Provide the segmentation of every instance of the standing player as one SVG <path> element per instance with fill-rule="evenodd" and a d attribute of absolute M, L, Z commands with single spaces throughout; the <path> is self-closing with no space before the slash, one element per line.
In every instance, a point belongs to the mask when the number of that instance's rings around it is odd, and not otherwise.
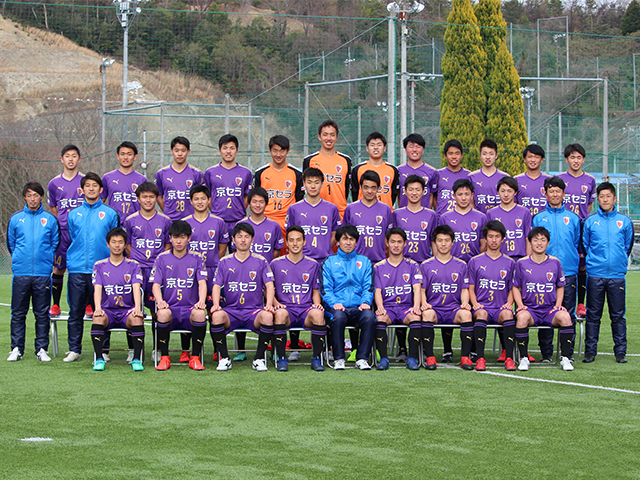
<path fill-rule="evenodd" d="M 350 157 L 335 150 L 339 131 L 337 123 L 332 120 L 326 120 L 318 126 L 318 139 L 321 145 L 319 151 L 304 158 L 303 163 L 303 172 L 311 167 L 320 170 L 324 176 L 320 197 L 336 206 L 342 219 L 347 205 L 347 200 L 351 183 L 351 171 L 352 163 Z"/>
<path fill-rule="evenodd" d="M 483 167 L 471 173 L 469 177 L 474 186 L 475 192 L 475 208 L 485 214 L 492 208 L 496 206 L 500 203 L 500 197 L 497 193 L 497 186 L 500 179 L 509 175 L 508 174 L 496 168 L 495 164 L 498 156 L 498 148 L 496 142 L 490 139 L 484 139 L 480 145 L 480 159 Z"/>
<path fill-rule="evenodd" d="M 369 160 L 358 165 L 353 169 L 352 178 L 352 197 L 353 201 L 362 199 L 364 193 L 360 191 L 361 178 L 364 172 L 369 171 L 374 171 L 378 174 L 381 181 L 377 193 L 378 200 L 386 204 L 392 209 L 398 195 L 399 189 L 399 175 L 397 167 L 383 161 L 386 150 L 387 141 L 385 137 L 378 132 L 373 132 L 366 138 L 366 149 L 369 155 Z"/>
<path fill-rule="evenodd" d="M 286 232 L 287 244 L 289 248 L 288 254 L 273 261 L 270 266 L 274 276 L 275 292 L 274 306 L 275 310 L 274 344 L 278 358 L 278 371 L 288 371 L 288 361 L 285 355 L 286 332 L 289 327 L 310 329 L 313 352 L 311 367 L 313 371 L 325 371 L 320 358 L 324 349 L 326 332 L 322 302 L 319 291 L 319 273 L 320 265 L 314 260 L 303 255 L 303 249 L 305 241 L 304 230 L 299 226 L 290 226 Z"/>
<path fill-rule="evenodd" d="M 270 342 L 274 331 L 273 320 L 274 291 L 273 274 L 264 257 L 251 253 L 250 249 L 254 234 L 253 228 L 248 223 L 240 222 L 233 228 L 232 237 L 237 252 L 222 258 L 216 271 L 212 293 L 213 305 L 211 309 L 211 334 L 220 357 L 217 370 L 222 371 L 230 370 L 232 366 L 228 353 L 225 331 L 233 331 L 240 328 L 248 329 L 259 333 L 258 345 L 252 365 L 253 369 L 259 371 L 267 371 L 265 356 L 266 349 Z M 221 290 L 224 286 L 224 305 L 221 305 Z"/>
<path fill-rule="evenodd" d="M 169 338 L 171 330 L 179 329 L 192 330 L 193 347 L 189 367 L 194 370 L 205 370 L 199 358 L 206 332 L 206 315 L 207 273 L 202 256 L 188 250 L 192 229 L 186 221 L 176 221 L 171 224 L 169 232 L 172 249 L 158 255 L 153 268 L 151 279 L 153 285 L 152 289 L 157 305 L 157 321 L 156 332 L 161 358 L 156 370 L 168 370 L 171 365 L 169 353 Z"/>
<path fill-rule="evenodd" d="M 468 286 L 469 282 L 466 263 L 458 258 L 452 256 L 452 248 L 454 244 L 455 232 L 447 225 L 440 225 L 433 231 L 432 238 L 435 247 L 434 256 L 421 264 L 423 279 L 422 287 L 423 291 L 422 322 L 423 345 L 427 359 L 427 369 L 434 370 L 437 366 L 433 350 L 434 333 L 433 328 L 434 324 L 459 324 L 462 347 L 461 352 L 461 367 L 466 370 L 473 370 L 473 363 L 469 357 L 473 340 L 473 326 Z M 444 348 L 443 362 L 452 363 L 452 349 L 451 345 L 452 335 L 443 336 Z M 416 371 L 419 367 L 413 369 L 408 358 L 407 367 Z"/>
<path fill-rule="evenodd" d="M 163 212 L 173 221 L 177 221 L 193 213 L 193 208 L 189 200 L 189 192 L 192 186 L 203 184 L 203 175 L 201 171 L 187 163 L 187 158 L 190 152 L 190 141 L 184 137 L 178 136 L 171 141 L 171 152 L 173 156 L 173 163 L 159 170 L 156 174 L 155 179 L 160 195 L 157 200 L 158 204 Z"/>
<path fill-rule="evenodd" d="M 387 332 L 387 325 L 407 325 L 410 329 L 421 328 L 421 296 L 422 274 L 419 264 L 410 259 L 405 259 L 403 255 L 407 239 L 406 234 L 401 228 L 395 227 L 387 231 L 385 236 L 389 255 L 387 259 L 375 264 L 374 268 L 375 280 L 374 300 L 377 306 L 376 315 L 377 320 L 375 340 L 380 359 L 377 370 L 387 370 L 389 366 L 389 360 L 387 354 L 388 337 Z M 419 336 L 411 335 L 409 357 L 414 360 L 418 358 Z"/>
<path fill-rule="evenodd" d="M 407 206 L 409 202 L 406 190 L 406 181 L 411 175 L 416 175 L 422 178 L 425 183 L 424 194 L 420 202 L 425 208 L 429 208 L 434 202 L 438 184 L 438 177 L 437 170 L 424 162 L 422 159 L 426 144 L 424 139 L 420 134 L 412 133 L 403 140 L 403 145 L 407 158 L 407 163 L 398 168 L 399 175 L 400 193 L 398 200 L 398 207 L 402 208 Z"/>
<path fill-rule="evenodd" d="M 138 150 L 135 144 L 131 142 L 125 141 L 117 147 L 117 158 L 119 162 L 119 168 L 108 173 L 103 176 L 103 180 L 104 188 L 101 197 L 104 201 L 119 213 L 121 223 L 125 220 L 127 216 L 139 211 L 140 207 L 137 201 L 136 191 L 139 185 L 143 183 L 147 180 L 144 176 L 134 170 L 134 165 L 138 157 Z"/>
<path fill-rule="evenodd" d="M 438 217 L 442 216 L 445 213 L 453 210 L 455 206 L 455 200 L 453 197 L 452 187 L 455 182 L 460 179 L 467 179 L 470 173 L 470 171 L 462 167 L 463 151 L 462 144 L 456 139 L 445 142 L 443 150 L 447 166 L 437 171 L 438 173 L 438 183 L 435 201 L 432 205 Z"/>
<path fill-rule="evenodd" d="M 526 172 L 514 177 L 519 186 L 516 198 L 517 203 L 529 209 L 532 216 L 534 216 L 546 207 L 546 202 L 544 185 L 545 179 L 550 177 L 548 175 L 541 173 L 541 164 L 545 157 L 545 152 L 543 148 L 536 144 L 530 144 L 523 151 L 524 162 L 526 167 Z"/>
<path fill-rule="evenodd" d="M 469 295 L 474 317 L 474 340 L 478 357 L 475 370 L 482 371 L 486 370 L 485 349 L 487 324 L 498 325 L 503 325 L 506 352 L 505 365 L 506 370 L 512 371 L 516 369 L 513 357 L 515 338 L 515 322 L 513 314 L 513 305 L 512 284 L 515 262 L 508 256 L 501 252 L 501 247 L 507 231 L 500 221 L 492 220 L 484 226 L 483 235 L 487 242 L 487 251 L 471 259 L 468 264 L 469 280 Z"/>
<path fill-rule="evenodd" d="M 261 187 L 257 187 L 250 190 L 247 196 L 251 214 L 240 221 L 248 223 L 253 227 L 255 233 L 253 241 L 251 245 L 251 252 L 263 256 L 269 262 L 280 255 L 280 251 L 284 246 L 284 241 L 281 235 L 280 225 L 276 222 L 265 216 L 265 207 L 267 206 L 269 197 L 267 191 Z"/>
<path fill-rule="evenodd" d="M 57 217 L 60 228 L 60 242 L 54 258 L 52 278 L 52 306 L 50 310 L 50 316 L 59 316 L 61 312 L 59 307 L 63 286 L 63 282 L 66 265 L 67 250 L 70 244 L 67 222 L 68 212 L 82 204 L 84 199 L 81 184 L 83 174 L 78 172 L 78 167 L 81 157 L 79 149 L 74 145 L 67 145 L 62 149 L 61 160 L 63 167 L 63 173 L 50 181 L 48 185 L 48 203 L 52 214 Z"/>
<path fill-rule="evenodd" d="M 515 200 L 518 190 L 518 183 L 513 177 L 505 176 L 498 181 L 496 189 L 500 199 L 500 204 L 488 211 L 487 216 L 488 220 L 499 220 L 505 228 L 506 232 L 504 240 L 501 244 L 501 251 L 516 261 L 530 253 L 529 247 L 527 239 L 531 226 L 532 218 L 528 208 L 516 204 Z"/>
<path fill-rule="evenodd" d="M 134 354 L 131 364 L 134 371 L 143 371 L 142 352 L 144 344 L 145 332 L 143 322 L 141 291 L 141 285 L 143 280 L 139 265 L 136 261 L 124 257 L 127 240 L 127 235 L 124 229 L 118 227 L 111 230 L 107 233 L 106 240 L 110 253 L 109 258 L 96 262 L 93 268 L 94 303 L 96 307 L 93 318 L 91 333 L 96 359 L 93 365 L 93 371 L 103 371 L 106 363 L 103 357 L 103 343 L 105 330 L 112 328 L 125 328 L 129 330 L 133 340 Z"/>
<path fill-rule="evenodd" d="M 532 254 L 522 259 L 516 264 L 513 285 L 513 296 L 517 307 L 516 314 L 516 340 L 521 358 L 517 370 L 524 371 L 529 370 L 528 346 L 530 326 L 544 326 L 559 327 L 559 335 L 561 351 L 561 366 L 563 370 L 570 371 L 574 369 L 569 357 L 574 331 L 570 316 L 562 304 L 565 280 L 560 260 L 545 253 L 549 244 L 550 234 L 544 227 L 533 227 L 528 238 L 531 244 Z"/>

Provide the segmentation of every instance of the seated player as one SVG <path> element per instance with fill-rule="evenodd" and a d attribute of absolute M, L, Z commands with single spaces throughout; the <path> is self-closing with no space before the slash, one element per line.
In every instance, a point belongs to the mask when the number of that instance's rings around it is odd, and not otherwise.
<path fill-rule="evenodd" d="M 189 367 L 194 370 L 205 370 L 199 358 L 206 332 L 206 316 L 207 272 L 203 258 L 199 253 L 187 251 L 192 232 L 191 226 L 187 222 L 180 220 L 172 223 L 169 229 L 169 233 L 172 249 L 158 255 L 151 274 L 152 289 L 157 305 L 157 337 L 161 358 L 156 370 L 168 370 L 171 364 L 168 350 L 170 331 L 176 329 L 191 330 L 193 344 Z"/>
<path fill-rule="evenodd" d="M 524 371 L 529 369 L 528 349 L 529 331 L 530 326 L 546 326 L 559 327 L 559 336 L 561 351 L 561 366 L 563 370 L 570 371 L 574 369 L 570 359 L 570 353 L 574 330 L 570 315 L 562 305 L 564 293 L 565 278 L 560 262 L 557 258 L 546 254 L 550 239 L 550 232 L 545 227 L 534 227 L 530 232 L 528 238 L 531 244 L 532 254 L 522 259 L 516 264 L 513 285 L 513 296 L 517 306 L 516 315 L 516 339 L 521 359 L 517 370 Z"/>
<path fill-rule="evenodd" d="M 94 312 L 91 334 L 96 358 L 93 365 L 93 370 L 104 371 L 106 363 L 102 355 L 105 330 L 112 328 L 125 328 L 130 331 L 133 342 L 134 355 L 131 364 L 134 371 L 144 371 L 141 354 L 144 344 L 145 333 L 143 320 L 141 286 L 143 279 L 139 265 L 136 261 L 125 258 L 124 254 L 127 243 L 127 235 L 124 229 L 117 227 L 112 229 L 107 233 L 106 241 L 110 251 L 110 257 L 95 263 L 93 270 L 94 300 L 96 308 Z"/>
<path fill-rule="evenodd" d="M 440 225 L 434 231 L 431 238 L 434 243 L 434 256 L 421 264 L 421 268 L 423 276 L 422 321 L 423 345 L 427 359 L 427 369 L 435 369 L 437 365 L 433 350 L 434 324 L 459 324 L 462 347 L 461 354 L 461 367 L 466 370 L 473 370 L 473 363 L 469 357 L 472 345 L 473 325 L 469 298 L 467 265 L 464 261 L 452 256 L 451 251 L 454 243 L 455 233 L 448 225 Z M 444 346 L 445 354 L 451 352 L 451 344 Z"/>
<path fill-rule="evenodd" d="M 324 349 L 326 330 L 324 319 L 324 311 L 319 291 L 319 271 L 320 265 L 314 260 L 303 255 L 305 240 L 304 229 L 299 226 L 290 226 L 286 232 L 287 245 L 290 249 L 288 254 L 273 261 L 270 266 L 274 276 L 275 292 L 274 306 L 275 310 L 274 345 L 278 358 L 278 371 L 288 371 L 288 361 L 285 355 L 286 333 L 289 327 L 310 329 L 313 352 L 311 367 L 314 371 L 324 371 L 320 356 Z"/>
<path fill-rule="evenodd" d="M 387 332 L 387 325 L 407 325 L 411 329 L 421 329 L 421 294 L 422 274 L 419 264 L 410 259 L 404 258 L 403 253 L 406 245 L 407 235 L 401 228 L 395 227 L 386 232 L 386 243 L 390 257 L 374 265 L 375 283 L 374 297 L 377 308 L 376 313 L 377 320 L 376 327 L 376 347 L 380 355 L 380 359 L 377 370 L 385 370 L 389 368 L 389 360 L 387 354 L 388 337 Z M 406 363 L 409 367 L 409 359 L 417 364 L 420 335 L 410 335 L 409 346 L 409 356 Z"/>
<path fill-rule="evenodd" d="M 259 332 L 258 345 L 252 365 L 253 369 L 259 371 L 268 371 L 264 353 L 270 342 L 273 333 L 274 293 L 273 274 L 266 260 L 260 255 L 252 254 L 250 249 L 254 236 L 253 226 L 245 222 L 240 222 L 233 228 L 232 239 L 236 247 L 236 252 L 221 259 L 215 274 L 212 295 L 213 305 L 211 309 L 211 334 L 219 356 L 218 371 L 227 371 L 233 367 L 228 355 L 225 331 L 233 331 L 240 328 L 249 329 L 255 332 Z M 224 287 L 224 305 L 221 304 L 221 291 Z"/>
<path fill-rule="evenodd" d="M 505 237 L 506 230 L 503 224 L 495 219 L 486 224 L 483 230 L 483 235 L 487 242 L 487 251 L 471 259 L 468 264 L 470 302 L 473 310 L 474 326 L 474 339 L 477 353 L 476 370 L 481 371 L 486 370 L 486 362 L 484 356 L 485 349 L 487 324 L 499 324 L 504 326 L 506 354 L 505 368 L 510 371 L 516 369 L 513 354 L 515 334 L 515 322 L 513 314 L 513 304 L 512 285 L 514 262 L 511 258 L 501 252 L 501 247 Z"/>

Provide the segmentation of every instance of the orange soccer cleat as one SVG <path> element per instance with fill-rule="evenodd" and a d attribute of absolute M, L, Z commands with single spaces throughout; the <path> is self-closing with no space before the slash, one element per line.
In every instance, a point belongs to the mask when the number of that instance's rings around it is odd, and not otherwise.
<path fill-rule="evenodd" d="M 202 364 L 199 357 L 197 356 L 191 356 L 189 362 L 189 368 L 190 368 L 197 371 L 204 370 L 205 370 L 205 368 Z"/>
<path fill-rule="evenodd" d="M 513 359 L 509 357 L 505 359 L 505 369 L 508 371 L 516 371 L 516 367 L 515 363 Z"/>
<path fill-rule="evenodd" d="M 179 359 L 179 363 L 186 363 L 190 362 L 191 358 L 190 352 L 187 351 L 183 351 L 180 356 Z"/>
<path fill-rule="evenodd" d="M 486 371 L 486 360 L 483 358 L 478 358 L 476 362 L 476 365 L 475 370 L 478 371 Z"/>
<path fill-rule="evenodd" d="M 160 361 L 156 367 L 156 370 L 163 371 L 168 370 L 171 366 L 170 357 L 168 356 L 162 356 L 160 360 Z"/>

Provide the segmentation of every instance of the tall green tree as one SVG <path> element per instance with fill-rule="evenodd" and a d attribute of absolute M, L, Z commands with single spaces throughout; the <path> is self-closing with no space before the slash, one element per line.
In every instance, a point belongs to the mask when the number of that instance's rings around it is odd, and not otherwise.
<path fill-rule="evenodd" d="M 636 0 L 632 0 L 628 6 L 626 11 L 621 21 L 621 32 L 624 36 L 635 32 L 640 30 L 640 3 Z"/>
<path fill-rule="evenodd" d="M 453 0 L 451 12 L 447 20 L 448 24 L 444 38 L 446 50 L 442 60 L 442 67 L 444 82 L 441 98 L 440 110 L 441 146 L 449 140 L 456 138 L 461 142 L 469 154 L 465 155 L 465 167 L 473 169 L 481 166 L 477 147 L 484 137 L 485 94 L 483 81 L 485 76 L 486 55 L 482 46 L 482 40 L 476 18 L 469 0 Z"/>

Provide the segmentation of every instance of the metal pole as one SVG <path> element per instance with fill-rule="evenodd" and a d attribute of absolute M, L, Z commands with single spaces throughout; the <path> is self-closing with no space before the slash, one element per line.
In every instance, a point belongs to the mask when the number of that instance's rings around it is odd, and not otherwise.
<path fill-rule="evenodd" d="M 261 116 L 261 165 L 265 165 L 265 118 L 263 113 Z"/>
<path fill-rule="evenodd" d="M 360 163 L 362 155 L 361 156 L 362 142 L 362 111 L 361 106 L 358 106 L 358 110 L 357 119 L 358 124 L 357 143 L 358 143 L 357 147 L 358 163 Z"/>
<path fill-rule="evenodd" d="M 347 60 L 348 78 L 350 81 L 351 77 L 351 73 L 350 69 L 351 61 L 351 56 L 350 47 L 348 47 L 348 56 Z M 348 83 L 348 99 L 351 100 L 351 83 Z"/>
<path fill-rule="evenodd" d="M 550 128 L 549 124 L 547 124 L 546 133 L 546 173 L 549 174 L 550 170 Z"/>
<path fill-rule="evenodd" d="M 600 107 L 600 85 L 598 82 L 597 89 L 597 106 Z M 596 57 L 596 78 L 599 78 L 599 57 Z"/>
<path fill-rule="evenodd" d="M 570 56 L 569 55 L 569 18 L 570 17 L 566 16 L 566 55 L 567 73 L 567 77 L 569 77 Z"/>
<path fill-rule="evenodd" d="M 325 53 L 323 50 L 322 55 L 322 81 L 325 81 Z"/>
<path fill-rule="evenodd" d="M 101 64 L 100 69 L 102 76 L 102 111 L 101 134 L 101 145 L 102 153 L 104 156 L 106 149 L 106 114 L 105 116 L 106 108 L 106 66 Z"/>
<path fill-rule="evenodd" d="M 225 94 L 225 99 L 224 101 L 225 109 L 224 130 L 225 134 L 229 134 L 230 128 L 229 122 L 230 110 L 230 96 L 229 94 Z"/>
<path fill-rule="evenodd" d="M 634 110 L 637 110 L 637 96 L 636 75 L 636 54 L 632 54 L 633 62 L 633 85 L 634 93 L 633 91 L 634 105 Z"/>
<path fill-rule="evenodd" d="M 128 34 L 129 24 L 124 28 L 123 49 L 123 68 L 122 101 L 122 107 L 126 109 L 128 101 L 127 96 L 128 72 Z"/>
<path fill-rule="evenodd" d="M 608 80 L 607 78 L 604 79 L 603 98 L 603 181 L 608 181 L 608 153 L 609 145 L 608 116 L 609 112 L 608 103 Z"/>
<path fill-rule="evenodd" d="M 538 110 L 542 109 L 541 108 L 540 97 L 541 97 L 540 92 L 541 85 L 539 80 L 540 74 L 540 29 L 539 22 L 540 20 L 538 18 L 537 23 L 537 76 L 538 78 L 537 83 L 538 99 L 537 97 L 538 103 Z"/>
<path fill-rule="evenodd" d="M 510 26 L 510 54 L 513 55 L 513 24 L 511 21 Z"/>
<path fill-rule="evenodd" d="M 250 101 L 248 104 L 248 113 L 247 136 L 248 134 L 247 143 L 247 168 L 251 169 L 252 167 L 251 155 L 252 143 L 252 134 L 251 130 L 252 118 L 251 120 L 252 112 L 252 106 Z"/>
<path fill-rule="evenodd" d="M 305 85 L 305 100 L 304 104 L 303 137 L 303 157 L 306 157 L 309 153 L 309 87 L 307 82 Z"/>
<path fill-rule="evenodd" d="M 432 74 L 435 74 L 435 62 L 436 58 L 435 45 L 435 39 L 436 38 L 432 37 Z"/>
<path fill-rule="evenodd" d="M 161 103 L 160 108 L 161 108 L 160 117 L 160 165 L 163 165 L 164 159 L 164 105 L 165 104 Z"/>
<path fill-rule="evenodd" d="M 301 69 L 302 71 L 301 62 L 301 54 L 298 54 L 298 79 L 300 82 L 301 78 Z"/>
<path fill-rule="evenodd" d="M 145 177 L 147 176 L 147 170 L 148 166 L 147 161 L 147 145 L 146 134 L 146 130 L 143 130 L 143 160 L 142 164 L 143 172 L 142 172 Z"/>
<path fill-rule="evenodd" d="M 401 75 L 400 114 L 401 118 L 400 123 L 400 136 L 403 140 L 407 135 L 407 42 L 408 30 L 406 20 L 406 12 L 400 12 L 399 17 L 401 20 Z M 406 152 L 402 149 L 400 153 L 401 163 L 405 163 Z"/>
<path fill-rule="evenodd" d="M 412 133 L 414 133 L 416 129 L 415 128 L 415 105 L 416 101 L 415 94 L 415 88 L 416 82 L 412 80 L 411 87 L 411 129 L 410 129 Z M 404 139 L 406 137 L 403 137 L 403 141 Z"/>
<path fill-rule="evenodd" d="M 561 110 L 558 114 L 558 147 L 558 151 L 559 165 L 561 165 L 563 154 L 563 145 L 562 124 L 562 114 Z"/>
<path fill-rule="evenodd" d="M 388 144 L 387 155 L 389 164 L 395 164 L 396 158 L 395 154 L 396 136 L 395 132 L 396 96 L 395 87 L 396 89 L 396 42 L 395 19 L 391 13 L 388 19 L 388 83 L 388 96 L 387 100 L 388 112 L 388 125 L 387 136 Z"/>
<path fill-rule="evenodd" d="M 527 130 L 528 142 L 530 145 L 531 141 L 531 114 L 532 98 L 528 98 L 527 101 L 527 116 L 528 114 L 527 123 Z"/>

